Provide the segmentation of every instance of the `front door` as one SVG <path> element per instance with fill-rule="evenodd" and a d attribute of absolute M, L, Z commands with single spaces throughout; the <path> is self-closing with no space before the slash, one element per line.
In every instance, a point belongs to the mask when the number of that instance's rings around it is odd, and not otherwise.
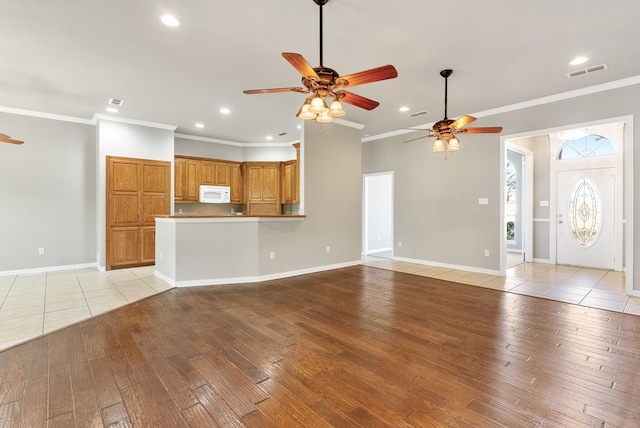
<path fill-rule="evenodd" d="M 571 265 L 607 269 L 615 269 L 615 178 L 615 168 L 611 167 L 578 170 L 557 171 L 557 263 Z"/>

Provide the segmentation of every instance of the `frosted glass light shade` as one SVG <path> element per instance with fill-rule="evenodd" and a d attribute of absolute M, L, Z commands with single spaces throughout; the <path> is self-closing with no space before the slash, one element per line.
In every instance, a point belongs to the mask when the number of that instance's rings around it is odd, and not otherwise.
<path fill-rule="evenodd" d="M 321 113 L 316 117 L 316 121 L 322 123 L 329 123 L 334 121 L 333 117 L 328 114 L 328 111 L 326 111 Z"/>
<path fill-rule="evenodd" d="M 440 153 L 445 151 L 444 143 L 441 139 L 437 139 L 434 143 L 432 147 L 432 152 L 436 153 Z"/>
<path fill-rule="evenodd" d="M 460 144 L 459 140 L 455 137 L 453 137 L 448 141 L 447 150 L 447 151 L 451 152 L 460 150 Z"/>
<path fill-rule="evenodd" d="M 310 105 L 308 104 L 304 104 L 301 109 L 300 113 L 298 114 L 298 118 L 302 119 L 303 120 L 309 120 L 314 119 L 316 118 L 316 114 L 309 111 Z"/>
<path fill-rule="evenodd" d="M 308 110 L 312 113 L 318 114 L 323 112 L 327 110 L 327 108 L 325 103 L 323 99 L 319 97 L 314 97 L 311 102 L 311 104 Z"/>
<path fill-rule="evenodd" d="M 340 117 L 345 115 L 345 111 L 343 109 L 341 102 L 337 100 L 334 100 L 331 104 L 329 109 L 329 113 L 328 114 L 333 117 Z"/>

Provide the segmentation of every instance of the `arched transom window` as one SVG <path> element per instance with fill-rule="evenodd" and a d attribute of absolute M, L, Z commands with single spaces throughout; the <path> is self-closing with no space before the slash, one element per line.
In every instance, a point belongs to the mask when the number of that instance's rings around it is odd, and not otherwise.
<path fill-rule="evenodd" d="M 616 155 L 616 150 L 612 142 L 603 136 L 592 134 L 588 134 L 588 135 L 568 141 L 562 146 L 558 154 L 558 159 L 561 160 L 591 157 Z"/>

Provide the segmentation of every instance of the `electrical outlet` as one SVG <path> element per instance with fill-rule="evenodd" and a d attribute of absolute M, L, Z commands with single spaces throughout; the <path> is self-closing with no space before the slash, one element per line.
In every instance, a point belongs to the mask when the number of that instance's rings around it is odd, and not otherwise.
<path fill-rule="evenodd" d="M 403 246 L 402 241 L 399 241 L 398 243 L 398 247 L 402 247 Z"/>
<path fill-rule="evenodd" d="M 484 252 L 484 256 L 489 256 L 490 254 L 488 249 L 485 249 Z"/>
<path fill-rule="evenodd" d="M 273 260 L 275 259 L 275 252 L 270 252 L 270 259 Z"/>
<path fill-rule="evenodd" d="M 327 246 L 326 248 L 326 252 L 329 253 L 330 253 L 331 249 L 330 246 Z"/>
<path fill-rule="evenodd" d="M 38 254 L 40 255 L 44 255 L 45 253 L 45 248 L 39 248 L 38 250 Z"/>

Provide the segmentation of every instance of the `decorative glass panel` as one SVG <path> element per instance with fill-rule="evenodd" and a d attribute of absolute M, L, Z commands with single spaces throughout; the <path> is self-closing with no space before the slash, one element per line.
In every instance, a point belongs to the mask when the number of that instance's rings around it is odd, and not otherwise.
<path fill-rule="evenodd" d="M 594 134 L 590 134 L 567 142 L 563 145 L 558 155 L 558 159 L 575 159 L 577 158 L 616 155 L 616 151 L 614 145 L 607 138 Z"/>
<path fill-rule="evenodd" d="M 517 176 L 516 171 L 512 164 L 507 161 L 506 168 L 506 211 L 505 215 L 506 227 L 506 234 L 507 240 L 514 240 L 515 234 L 515 222 L 517 210 L 516 190 L 517 182 Z"/>
<path fill-rule="evenodd" d="M 570 226 L 573 237 L 580 246 L 584 247 L 588 247 L 594 244 L 600 234 L 602 210 L 600 194 L 594 182 L 585 177 L 580 179 L 575 182 L 569 195 L 569 212 Z"/>

